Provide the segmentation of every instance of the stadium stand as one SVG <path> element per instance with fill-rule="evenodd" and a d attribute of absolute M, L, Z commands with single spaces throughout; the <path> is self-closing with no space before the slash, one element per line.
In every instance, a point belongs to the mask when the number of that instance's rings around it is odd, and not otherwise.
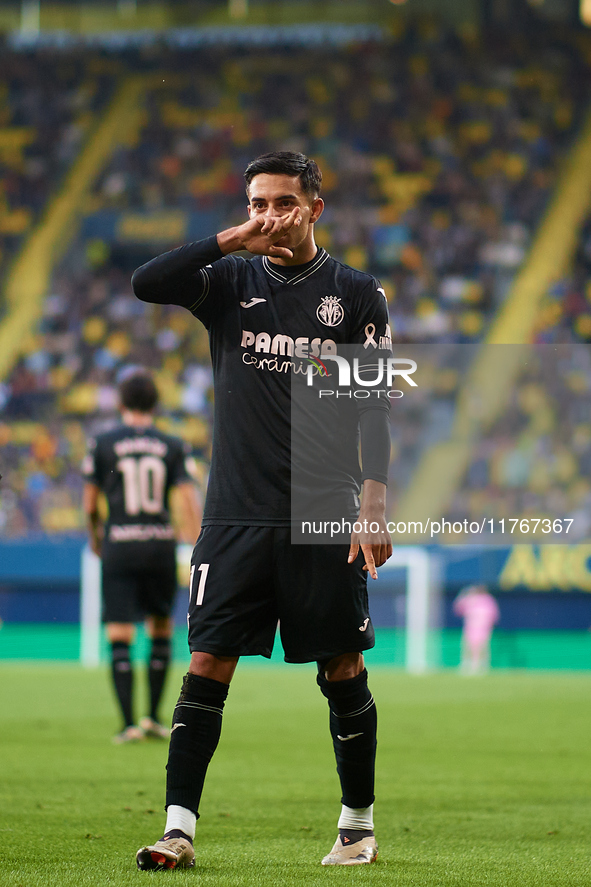
<path fill-rule="evenodd" d="M 510 400 L 502 415 L 476 444 L 464 481 L 454 498 L 446 518 L 452 520 L 527 519 L 575 520 L 570 533 L 562 539 L 571 543 L 587 539 L 591 530 L 589 518 L 591 499 L 589 476 L 591 453 L 591 412 L 589 408 L 589 391 L 591 387 L 591 356 L 586 345 L 568 345 L 529 349 L 524 361 L 525 367 L 512 391 Z"/>
<path fill-rule="evenodd" d="M 567 149 L 581 125 L 585 99 L 581 89 L 591 56 L 588 40 L 540 28 L 535 48 L 517 38 L 479 39 L 429 24 L 402 26 L 390 39 L 327 49 L 205 47 L 196 52 L 160 47 L 106 56 L 88 51 L 82 59 L 63 54 L 64 75 L 92 84 L 66 104 L 77 126 L 108 106 L 113 74 L 141 78 L 136 136 L 109 153 L 86 201 L 80 233 L 55 269 L 41 319 L 22 356 L 0 385 L 0 436 L 6 480 L 0 508 L 0 531 L 7 536 L 80 530 L 78 468 L 87 435 L 113 421 L 115 380 L 123 367 L 138 363 L 154 368 L 162 384 L 166 424 L 189 437 L 199 455 L 207 458 L 211 404 L 206 336 L 185 310 L 141 305 L 130 295 L 129 279 L 132 268 L 157 252 L 244 218 L 243 170 L 250 157 L 274 147 L 301 150 L 315 157 L 324 169 L 327 206 L 317 237 L 336 257 L 379 276 L 388 296 L 395 342 L 402 344 L 474 345 L 485 338 L 530 247 Z M 393 433 L 392 487 L 403 489 L 422 451 L 450 429 L 460 377 L 444 349 L 431 351 L 427 363 L 437 375 L 438 402 L 397 403 Z M 61 174 L 78 154 L 84 136 L 75 141 L 65 124 L 53 134 Z M 43 68 L 34 53 L 6 53 L 25 82 L 41 81 Z M 22 204 L 30 220 L 51 202 L 51 191 L 40 189 L 28 203 L 24 186 Z M 571 297 L 568 310 L 573 333 L 584 328 L 587 305 Z M 36 116 L 22 100 L 11 122 L 35 127 Z"/>
<path fill-rule="evenodd" d="M 64 175 L 77 155 L 101 110 L 108 102 L 112 92 L 117 62 L 77 51 L 66 55 L 40 52 L 23 54 L 2 50 L 0 62 L 0 287 L 11 263 L 34 224 L 39 219 Z"/>
<path fill-rule="evenodd" d="M 552 284 L 545 293 L 535 323 L 533 339 L 537 347 L 521 351 L 521 368 L 503 413 L 477 442 L 472 453 L 464 480 L 453 499 L 446 517 L 453 520 L 503 518 L 548 518 L 553 522 L 571 518 L 575 521 L 568 542 L 587 540 L 591 531 L 588 514 L 591 503 L 591 488 L 588 481 L 591 446 L 591 416 L 588 406 L 588 394 L 591 384 L 591 366 L 588 345 L 591 333 L 591 219 L 587 217 L 582 227 L 569 273 Z"/>
<path fill-rule="evenodd" d="M 567 275 L 555 282 L 546 294 L 543 311 L 538 321 L 535 341 L 541 344 L 591 343 L 591 216 L 588 216 L 582 229 L 579 239 L 573 266 Z"/>

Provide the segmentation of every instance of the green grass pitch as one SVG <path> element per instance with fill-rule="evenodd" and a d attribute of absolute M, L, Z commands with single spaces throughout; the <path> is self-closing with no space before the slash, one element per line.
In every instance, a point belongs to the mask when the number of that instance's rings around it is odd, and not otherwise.
<path fill-rule="evenodd" d="M 369 678 L 378 703 L 379 749 L 375 814 L 380 856 L 373 866 L 323 869 L 318 862 L 333 844 L 340 804 L 325 702 L 315 685 L 312 666 L 240 666 L 229 695 L 220 745 L 209 771 L 196 838 L 197 864 L 193 871 L 139 873 L 135 868 L 135 849 L 161 836 L 166 743 L 151 742 L 115 748 L 109 740 L 118 725 L 105 670 L 86 672 L 75 666 L 3 665 L 0 669 L 0 884 L 4 887 L 105 887 L 175 882 L 210 887 L 287 887 L 364 884 L 433 887 L 591 886 L 591 860 L 589 852 L 591 763 L 590 759 L 591 705 L 589 678 L 581 674 L 498 673 L 482 678 L 463 678 L 451 672 L 416 678 L 391 669 L 374 668 Z M 176 669 L 169 682 L 165 708 L 170 715 L 182 674 Z"/>

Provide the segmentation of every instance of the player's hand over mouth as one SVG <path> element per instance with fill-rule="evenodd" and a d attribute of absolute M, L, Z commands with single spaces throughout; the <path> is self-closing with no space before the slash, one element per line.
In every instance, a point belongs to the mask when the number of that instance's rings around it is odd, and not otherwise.
<path fill-rule="evenodd" d="M 255 255 L 265 255 L 277 257 L 292 258 L 294 253 L 288 247 L 276 245 L 278 241 L 282 239 L 294 226 L 299 227 L 302 220 L 300 207 L 295 207 L 286 215 L 271 216 L 264 214 L 256 215 L 245 223 L 224 233 L 231 234 L 233 238 L 228 238 L 228 243 L 222 242 L 218 234 L 218 241 L 223 253 L 231 252 L 240 249 L 245 249 Z"/>

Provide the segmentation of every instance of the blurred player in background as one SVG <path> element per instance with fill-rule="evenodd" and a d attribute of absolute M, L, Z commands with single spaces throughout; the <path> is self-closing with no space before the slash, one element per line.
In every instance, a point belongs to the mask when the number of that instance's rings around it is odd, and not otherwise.
<path fill-rule="evenodd" d="M 500 618 L 500 612 L 497 602 L 484 585 L 474 585 L 463 589 L 454 601 L 453 607 L 454 613 L 463 619 L 461 663 L 460 668 L 463 673 L 472 675 L 485 673 L 490 668 L 490 650 L 493 628 Z"/>
<path fill-rule="evenodd" d="M 173 719 L 167 771 L 166 828 L 162 839 L 137 851 L 139 869 L 187 868 L 194 865 L 193 839 L 206 770 L 219 741 L 223 706 L 240 655 L 271 655 L 278 619 L 286 662 L 318 662 L 318 683 L 329 704 L 330 726 L 342 791 L 342 805 L 337 842 L 322 864 L 371 863 L 377 855 L 373 816 L 377 713 L 368 685 L 362 652 L 375 644 L 368 607 L 367 572 L 373 577 L 392 551 L 384 517 L 390 446 L 387 398 L 360 401 L 353 434 L 340 442 L 334 461 L 347 468 L 338 479 L 326 478 L 328 490 L 336 484 L 347 503 L 346 518 L 374 521 L 380 527 L 374 538 L 335 545 L 291 545 L 291 373 L 304 371 L 311 357 L 321 355 L 321 344 L 358 344 L 368 356 L 391 346 L 386 299 L 376 279 L 336 261 L 314 242 L 314 225 L 322 213 L 321 173 L 314 161 L 293 152 L 277 152 L 252 160 L 246 171 L 249 222 L 157 257 L 134 272 L 135 295 L 147 302 L 186 306 L 209 330 L 214 377 L 215 402 L 213 455 L 202 530 L 192 557 L 189 616 L 191 661 Z M 230 255 L 244 249 L 254 255 L 247 259 Z M 358 432 L 361 437 L 363 473 L 359 467 Z M 360 512 L 358 493 L 364 485 Z"/>
<path fill-rule="evenodd" d="M 112 679 L 123 719 L 123 730 L 113 738 L 115 743 L 136 741 L 145 737 L 168 738 L 169 730 L 158 722 L 158 709 L 170 660 L 173 625 L 171 614 L 176 590 L 176 535 L 170 519 L 169 498 L 173 486 L 177 490 L 181 540 L 194 542 L 200 530 L 200 509 L 195 489 L 187 470 L 188 454 L 183 441 L 159 431 L 153 425 L 158 393 L 152 377 L 144 371 L 134 371 L 119 386 L 122 425 L 97 437 L 84 461 L 83 472 L 86 479 L 83 494 L 83 505 L 87 520 L 91 548 L 102 560 L 103 617 L 111 647 Z M 133 714 L 133 672 L 130 654 L 136 623 L 144 618 L 151 645 L 148 672 L 150 713 L 136 726 Z M 100 492 L 105 494 L 108 505 L 108 519 L 103 523 L 99 506 Z"/>

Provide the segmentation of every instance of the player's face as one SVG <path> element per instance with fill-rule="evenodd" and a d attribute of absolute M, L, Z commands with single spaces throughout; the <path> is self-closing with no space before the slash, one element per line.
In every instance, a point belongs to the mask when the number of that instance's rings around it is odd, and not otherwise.
<path fill-rule="evenodd" d="M 309 241 L 313 241 L 313 224 L 321 215 L 324 205 L 322 198 L 313 198 L 303 192 L 299 178 L 286 175 L 261 173 L 253 178 L 250 184 L 248 210 L 250 218 L 261 215 L 273 217 L 286 216 L 295 208 L 299 209 L 301 220 L 300 226 L 293 226 L 276 244 L 294 250 Z"/>

